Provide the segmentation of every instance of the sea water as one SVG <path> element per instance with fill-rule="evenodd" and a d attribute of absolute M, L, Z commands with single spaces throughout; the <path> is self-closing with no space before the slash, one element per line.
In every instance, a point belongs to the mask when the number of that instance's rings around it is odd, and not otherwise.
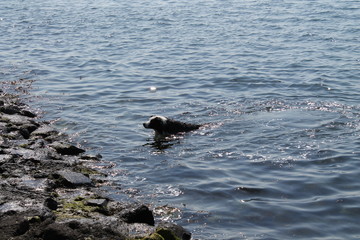
<path fill-rule="evenodd" d="M 259 0 L 196 0 L 192 1 L 174 0 L 143 1 L 139 0 L 14 0 L 0 2 L 0 81 L 35 80 L 29 100 L 47 119 L 56 120 L 54 125 L 67 133 L 91 153 L 100 153 L 111 168 L 106 170 L 114 184 L 108 189 L 110 196 L 118 200 L 133 200 L 147 203 L 156 211 L 162 211 L 168 220 L 176 222 L 191 231 L 194 239 L 360 239 L 359 221 L 360 217 L 360 104 L 360 5 L 358 0 L 279 1 Z M 155 113 L 187 122 L 206 124 L 200 130 L 159 141 L 154 140 L 152 131 L 143 128 L 142 123 Z"/>

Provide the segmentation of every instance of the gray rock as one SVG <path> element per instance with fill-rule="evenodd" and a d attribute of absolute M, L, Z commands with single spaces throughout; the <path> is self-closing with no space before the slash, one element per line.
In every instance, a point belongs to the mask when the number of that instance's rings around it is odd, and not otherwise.
<path fill-rule="evenodd" d="M 31 133 L 32 136 L 39 136 L 46 137 L 51 135 L 58 134 L 58 131 L 54 129 L 54 128 L 47 125 L 44 125 L 40 127 Z"/>
<path fill-rule="evenodd" d="M 93 184 L 91 180 L 92 179 L 90 179 L 81 173 L 69 171 L 58 171 L 56 175 L 63 185 L 70 187 L 85 186 L 92 186 Z"/>
<path fill-rule="evenodd" d="M 87 205 L 91 206 L 95 206 L 105 208 L 107 206 L 108 202 L 108 200 L 106 199 L 88 199 L 86 202 Z"/>
<path fill-rule="evenodd" d="M 53 154 L 47 149 L 46 148 L 42 149 L 38 149 L 32 150 L 34 149 L 19 148 L 15 147 L 17 148 L 12 148 L 5 150 L 5 152 L 14 156 L 16 156 L 20 157 L 24 160 L 30 160 L 41 161 L 48 160 L 53 158 Z M 54 154 L 56 154 L 55 151 Z"/>
<path fill-rule="evenodd" d="M 4 121 L 11 122 L 13 124 L 20 125 L 31 124 L 31 119 L 28 117 L 16 114 L 12 115 L 6 114 L 2 114 L 2 118 Z"/>
<path fill-rule="evenodd" d="M 0 157 L 0 164 L 2 164 L 6 162 L 8 162 L 14 157 L 10 154 L 1 154 Z"/>
<path fill-rule="evenodd" d="M 77 155 L 81 153 L 85 152 L 85 150 L 78 148 L 77 147 L 67 143 L 57 141 L 49 145 L 53 148 L 60 154 L 65 155 Z"/>

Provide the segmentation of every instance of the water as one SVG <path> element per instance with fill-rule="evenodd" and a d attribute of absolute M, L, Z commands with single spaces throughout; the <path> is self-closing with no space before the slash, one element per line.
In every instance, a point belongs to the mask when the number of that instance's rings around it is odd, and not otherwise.
<path fill-rule="evenodd" d="M 80 0 L 75 2 L 64 0 L 15 0 L 0 2 L 0 70 L 1 80 L 35 79 L 29 101 L 44 112 L 46 119 L 56 119 L 55 126 L 68 132 L 90 152 L 102 154 L 105 161 L 115 168 L 108 170 L 115 183 L 109 190 L 112 196 L 119 200 L 131 199 L 148 203 L 156 209 L 167 204 L 171 220 L 179 223 L 192 231 L 194 239 L 287 239 L 291 238 L 350 239 L 360 238 L 358 223 L 360 216 L 360 188 L 358 182 L 360 171 L 360 104 L 360 50 L 359 45 L 360 27 L 360 1 L 336 0 L 302 1 L 231 0 L 225 1 L 160 1 Z M 153 133 L 140 125 L 152 114 L 160 114 L 184 121 L 208 124 L 200 130 L 159 143 L 153 141 Z"/>

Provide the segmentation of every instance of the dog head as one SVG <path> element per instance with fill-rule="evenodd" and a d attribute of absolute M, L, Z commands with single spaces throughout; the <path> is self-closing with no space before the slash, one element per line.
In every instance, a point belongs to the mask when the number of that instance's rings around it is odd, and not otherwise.
<path fill-rule="evenodd" d="M 150 117 L 149 121 L 145 123 L 143 123 L 143 126 L 146 128 L 154 129 L 157 132 L 162 132 L 163 128 L 166 123 L 168 119 L 165 117 L 157 115 L 158 116 L 154 116 Z"/>

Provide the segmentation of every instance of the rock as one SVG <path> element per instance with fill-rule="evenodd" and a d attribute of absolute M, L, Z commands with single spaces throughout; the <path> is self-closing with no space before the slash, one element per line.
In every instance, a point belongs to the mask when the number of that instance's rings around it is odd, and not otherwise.
<path fill-rule="evenodd" d="M 58 207 L 58 202 L 52 198 L 51 199 L 50 197 L 46 199 L 44 205 L 50 209 L 52 210 L 56 210 Z"/>
<path fill-rule="evenodd" d="M 5 152 L 14 156 L 21 157 L 23 161 L 24 160 L 33 160 L 34 162 L 38 162 L 48 160 L 54 157 L 53 155 L 57 153 L 53 152 L 53 154 L 47 149 L 30 149 L 19 147 L 21 148 L 13 148 L 5 150 Z"/>
<path fill-rule="evenodd" d="M 75 146 L 71 145 L 67 143 L 61 142 L 55 142 L 49 145 L 56 150 L 59 154 L 66 155 L 78 155 L 81 153 L 85 152 L 85 150 L 78 148 Z"/>
<path fill-rule="evenodd" d="M 159 239 L 159 236 L 161 236 L 160 240 L 161 239 L 172 240 L 179 240 L 179 238 L 177 238 L 171 230 L 162 228 L 158 228 L 155 233 L 150 236 L 150 237 L 155 236 L 155 239 Z"/>
<path fill-rule="evenodd" d="M 55 177 L 59 177 L 58 178 L 61 183 L 60 185 L 64 185 L 68 187 L 87 186 L 92 186 L 93 184 L 91 180 L 91 179 L 80 173 L 70 171 L 64 170 L 66 171 L 60 171 L 55 174 Z"/>
<path fill-rule="evenodd" d="M 106 199 L 89 199 L 85 201 L 85 205 L 95 207 L 97 208 L 96 211 L 101 213 L 105 215 L 110 215 L 110 214 L 107 208 L 107 205 L 109 201 Z"/>
<path fill-rule="evenodd" d="M 121 216 L 124 221 L 128 223 L 145 223 L 154 227 L 155 223 L 154 217 L 152 211 L 150 211 L 148 207 L 144 205 L 141 205 L 141 206 L 137 208 L 124 213 L 122 216 Z"/>
<path fill-rule="evenodd" d="M 4 106 L 0 107 L 0 112 L 2 112 L 8 114 L 18 114 L 22 111 L 21 110 L 18 106 L 12 105 L 2 105 Z"/>
<path fill-rule="evenodd" d="M 88 199 L 86 202 L 87 205 L 91 206 L 95 206 L 99 207 L 106 208 L 107 204 L 108 204 L 108 200 L 106 199 Z"/>
<path fill-rule="evenodd" d="M 79 237 L 76 231 L 69 227 L 64 224 L 58 224 L 55 223 L 48 225 L 44 231 L 43 232 L 42 238 L 45 240 L 65 240 L 63 239 L 70 240 L 74 240 L 79 239 Z"/>
<path fill-rule="evenodd" d="M 6 162 L 8 162 L 14 157 L 10 154 L 1 154 L 0 157 L 0 164 L 2 164 Z"/>
<path fill-rule="evenodd" d="M 13 124 L 18 125 L 22 125 L 29 124 L 33 121 L 28 117 L 16 114 L 12 115 L 6 114 L 2 114 L 2 117 L 3 121 L 10 122 Z"/>
<path fill-rule="evenodd" d="M 38 136 L 47 137 L 51 135 L 58 134 L 58 131 L 51 127 L 47 125 L 44 125 L 40 127 L 31 133 L 32 136 Z"/>
<path fill-rule="evenodd" d="M 31 133 L 36 130 L 39 126 L 38 124 L 32 122 L 29 124 L 25 124 L 20 127 L 27 129 L 26 130 L 30 133 Z"/>
<path fill-rule="evenodd" d="M 0 224 L 1 234 L 0 238 L 3 239 L 10 239 L 13 237 L 21 235 L 25 233 L 29 230 L 29 221 L 26 219 L 20 214 L 13 214 L 15 215 L 2 216 L 1 219 Z"/>
<path fill-rule="evenodd" d="M 98 155 L 82 155 L 81 158 L 83 160 L 100 161 L 102 159 L 102 155 L 100 154 L 96 154 Z"/>
<path fill-rule="evenodd" d="M 170 230 L 174 235 L 182 240 L 190 240 L 191 238 L 191 234 L 190 232 L 186 230 L 182 227 L 173 223 L 167 222 L 161 222 L 158 226 L 157 228 L 159 229 L 163 229 Z M 160 235 L 164 236 L 163 234 L 159 233 Z M 165 239 L 167 239 L 166 237 Z"/>
<path fill-rule="evenodd" d="M 3 113 L 12 115 L 13 114 L 17 114 L 32 118 L 36 117 L 36 114 L 29 111 L 21 108 L 15 105 L 6 105 L 2 104 L 2 106 L 0 108 L 0 112 L 4 112 Z"/>
<path fill-rule="evenodd" d="M 32 118 L 35 118 L 37 115 L 34 113 L 27 110 L 21 110 L 20 114 L 21 112 L 21 116 L 22 115 Z"/>

